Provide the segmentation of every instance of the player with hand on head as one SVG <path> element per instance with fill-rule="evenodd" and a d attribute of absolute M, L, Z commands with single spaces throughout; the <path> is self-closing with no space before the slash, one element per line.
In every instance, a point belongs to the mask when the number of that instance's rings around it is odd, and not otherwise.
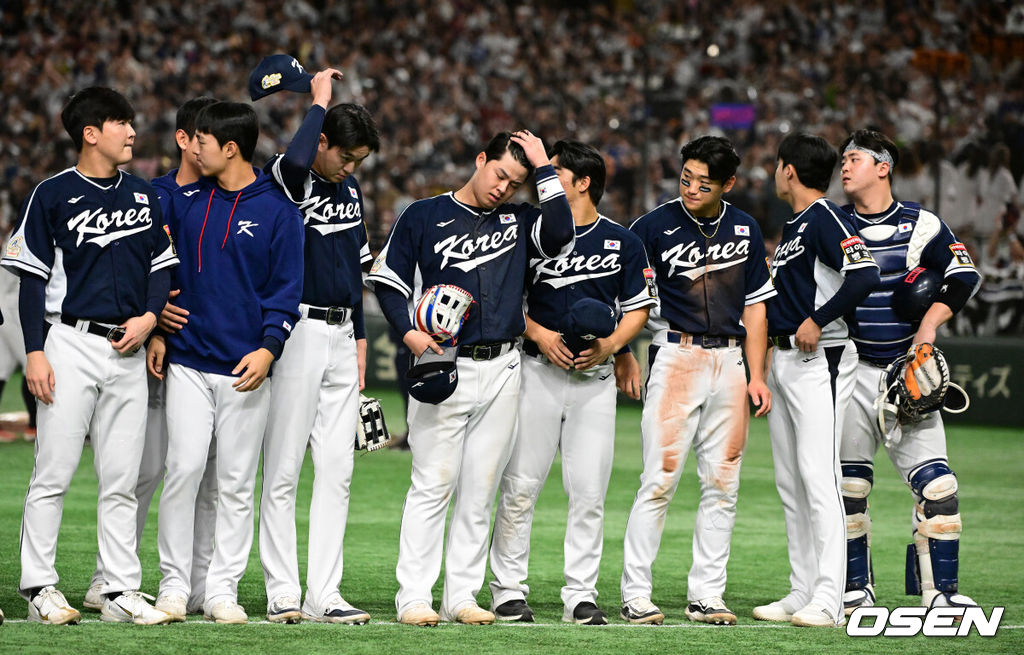
<path fill-rule="evenodd" d="M 139 476 L 135 491 L 138 502 L 136 517 L 136 552 L 140 546 L 143 531 L 152 499 L 163 477 L 167 446 L 164 381 L 148 375 L 149 395 L 145 440 Z M 187 605 L 189 612 L 201 612 L 205 593 L 206 575 L 213 550 L 213 530 L 216 518 L 216 450 L 211 444 L 210 455 L 196 501 L 195 536 L 191 574 L 192 592 Z M 195 118 L 200 110 L 217 101 L 211 97 L 199 97 L 185 102 L 179 109 L 176 116 L 175 143 L 180 152 L 180 165 L 166 174 L 150 181 L 158 195 L 162 211 L 166 215 L 172 192 L 182 186 L 196 182 L 200 176 L 198 164 L 190 149 L 195 136 Z M 187 312 L 170 303 L 181 292 L 173 288 L 174 280 L 172 271 L 172 289 L 157 324 L 165 332 L 176 331 L 187 322 Z M 86 608 L 101 610 L 103 599 L 101 593 L 105 581 L 103 576 L 104 566 L 101 555 L 97 554 L 97 565 L 83 603 Z M 157 606 L 179 620 L 184 620 L 185 608 Z"/>
<path fill-rule="evenodd" d="M 893 171 L 898 162 L 898 149 L 889 137 L 872 130 L 857 130 L 843 142 L 841 176 L 843 188 L 850 200 L 855 228 L 881 268 L 881 285 L 857 307 L 851 329 L 859 354 L 851 406 L 846 419 L 840 453 L 843 497 L 846 510 L 847 565 L 844 603 L 848 614 L 858 607 L 873 605 L 875 600 L 870 552 L 870 522 L 867 499 L 873 484 L 873 460 L 880 445 L 884 445 L 893 464 L 911 490 L 915 502 L 912 525 L 913 539 L 907 554 L 907 594 L 920 594 L 924 607 L 975 606 L 973 599 L 958 593 L 959 541 L 962 528 L 958 505 L 958 479 L 948 463 L 943 422 L 937 409 L 901 423 L 890 434 L 882 434 L 875 405 L 888 367 L 907 353 L 909 346 L 934 343 L 938 328 L 961 310 L 980 285 L 980 277 L 965 247 L 936 214 L 914 203 L 894 200 L 891 189 Z M 942 277 L 941 287 L 929 302 L 915 301 L 920 312 L 909 316 L 896 302 L 904 278 L 919 268 Z"/>
<path fill-rule="evenodd" d="M 208 570 L 204 614 L 218 623 L 245 623 L 248 617 L 237 601 L 237 585 L 244 572 L 252 540 L 255 477 L 270 401 L 269 373 L 299 315 L 303 239 L 300 213 L 269 176 L 250 164 L 259 134 L 258 118 L 250 105 L 220 101 L 203 109 L 197 118 L 194 151 L 203 177 L 195 184 L 180 188 L 172 194 L 167 220 L 181 247 L 177 281 L 181 291 L 175 304 L 189 312 L 189 321 L 177 332 L 152 337 L 146 357 L 151 375 L 167 378 L 167 469 L 160 504 L 158 542 L 162 574 L 158 605 L 181 607 L 189 596 L 196 495 L 206 467 L 211 440 L 216 438 L 218 502 L 214 554 Z"/>
<path fill-rule="evenodd" d="M 631 232 L 597 213 L 606 175 L 604 159 L 595 148 L 576 141 L 557 141 L 552 150 L 551 162 L 564 189 L 575 221 L 576 240 L 573 252 L 565 258 L 553 260 L 531 251 L 527 273 L 526 341 L 523 346 L 518 436 L 502 476 L 489 562 L 496 579 L 490 583 L 493 611 L 499 621 L 533 621 L 533 613 L 526 603 L 530 535 L 536 502 L 558 449 L 562 453 L 564 488 L 569 497 L 569 516 L 565 539 L 564 586 L 562 590 L 563 621 L 592 625 L 607 624 L 606 615 L 596 606 L 596 586 L 603 543 L 603 510 L 613 460 L 616 399 L 611 357 L 636 336 L 657 303 L 652 274 L 642 242 Z M 615 331 L 592 340 L 582 352 L 573 352 L 558 331 L 561 321 L 577 312 L 577 302 L 590 299 Z M 622 312 L 617 328 L 614 319 Z"/>
<path fill-rule="evenodd" d="M 754 609 L 753 616 L 759 620 L 787 621 L 799 626 L 837 626 L 845 621 L 841 609 L 844 525 L 838 473 L 838 447 L 844 415 L 852 390 L 856 353 L 845 318 L 878 282 L 878 267 L 854 231 L 848 214 L 824 197 L 838 158 L 834 148 L 820 137 L 796 133 L 785 138 L 779 147 L 775 177 L 776 194 L 793 208 L 794 215 L 785 225 L 771 265 L 777 295 L 768 305 L 769 334 L 774 347 L 768 381 L 775 405 L 768 419 L 776 485 L 784 508 L 791 572 L 789 593 L 782 599 Z"/>
<path fill-rule="evenodd" d="M 572 251 L 574 239 L 573 218 L 562 187 L 539 138 L 526 130 L 498 133 L 476 157 L 474 174 L 461 189 L 412 203 L 397 220 L 367 279 L 374 287 L 385 315 L 417 358 L 429 348 L 442 355 L 443 351 L 429 334 L 413 328 L 409 305 L 419 299 L 423 289 L 442 284 L 458 286 L 476 300 L 459 334 L 457 384 L 452 394 L 436 404 L 417 400 L 415 386 L 410 390 L 409 443 L 413 455 L 411 485 L 404 505 L 397 572 L 400 588 L 395 601 L 400 623 L 435 626 L 439 619 L 471 624 L 493 623 L 494 615 L 476 605 L 476 596 L 484 580 L 490 515 L 500 475 L 511 453 L 521 380 L 520 354 L 513 344 L 525 329 L 522 304 L 529 246 L 540 258 L 557 258 Z M 444 588 L 440 617 L 432 608 L 431 589 L 440 572 L 447 510 L 454 497 L 447 545 Z M 541 207 L 508 202 L 533 172 Z"/>
<path fill-rule="evenodd" d="M 358 624 L 369 622 L 369 613 L 353 607 L 338 593 L 343 571 L 343 544 L 347 517 L 360 398 L 366 363 L 366 339 L 362 307 L 362 267 L 372 262 L 363 215 L 362 192 L 354 174 L 366 157 L 379 149 L 379 133 L 369 113 L 362 106 L 342 103 L 329 109 L 332 80 L 342 77 L 336 69 L 325 69 L 311 78 L 312 106 L 285 153 L 272 158 L 264 169 L 300 208 L 305 223 L 304 270 L 300 318 L 275 369 L 269 416 L 263 443 L 263 489 L 260 507 L 260 555 L 265 575 L 268 603 L 267 618 L 273 622 L 296 622 L 302 618 L 320 622 Z M 296 491 L 308 444 L 314 464 L 314 481 L 310 508 L 306 596 L 301 608 L 295 520 Z"/>
<path fill-rule="evenodd" d="M 178 263 L 154 189 L 148 183 L 117 168 L 132 159 L 134 110 L 125 97 L 106 87 L 90 87 L 75 94 L 63 109 L 61 119 L 79 153 L 77 165 L 39 184 L 28 199 L 1 264 L 21 277 L 19 308 L 27 355 L 26 380 L 39 405 L 35 465 L 26 499 L 21 532 L 22 573 L 19 592 L 29 603 L 29 620 L 50 624 L 77 623 L 81 616 L 56 588 L 55 556 L 64 498 L 79 462 L 86 435 L 91 437 L 98 483 L 98 549 L 104 563 L 101 614 L 102 620 L 143 624 L 167 623 L 172 617 L 150 606 L 140 591 L 141 567 L 135 546 L 136 489 L 146 430 L 145 356 L 138 352 L 153 328 L 170 289 L 169 269 Z"/>
<path fill-rule="evenodd" d="M 694 448 L 701 491 L 693 540 L 693 560 L 688 581 L 686 615 L 690 620 L 718 624 L 735 624 L 736 616 L 723 602 L 731 535 L 735 519 L 741 460 L 746 445 L 749 419 L 748 394 L 761 416 L 770 411 L 772 400 L 764 381 L 766 342 L 765 301 L 775 295 L 765 257 L 763 238 L 755 220 L 722 199 L 733 188 L 740 159 L 731 143 L 722 137 L 703 136 L 687 144 L 681 149 L 680 197 L 638 218 L 630 228 L 643 242 L 654 269 L 661 304 L 648 321 L 654 335 L 649 357 L 650 369 L 642 417 L 643 467 L 641 483 L 626 526 L 621 616 L 630 623 L 661 624 L 665 615 L 650 601 L 653 584 L 651 569 L 659 547 L 668 505 L 677 488 L 689 448 Z M 751 372 L 749 385 L 744 370 L 744 356 Z"/>

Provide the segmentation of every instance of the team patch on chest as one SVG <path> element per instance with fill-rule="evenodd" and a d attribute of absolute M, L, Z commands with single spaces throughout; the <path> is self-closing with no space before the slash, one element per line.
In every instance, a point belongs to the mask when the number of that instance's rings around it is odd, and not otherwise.
<path fill-rule="evenodd" d="M 684 242 L 662 251 L 660 255 L 661 262 L 668 264 L 668 277 L 679 275 L 695 281 L 706 273 L 739 265 L 746 261 L 749 253 L 749 239 L 712 244 L 705 252 L 696 242 Z"/>
<path fill-rule="evenodd" d="M 557 259 L 531 259 L 530 266 L 534 272 L 534 284 L 547 284 L 554 288 L 560 288 L 573 283 L 591 279 L 601 278 L 617 274 L 621 270 L 620 253 L 614 252 L 601 254 L 585 255 L 574 255 Z"/>
<path fill-rule="evenodd" d="M 152 220 L 149 206 L 144 206 L 140 208 L 132 208 L 125 210 L 118 210 L 108 213 L 104 208 L 86 209 L 68 219 L 66 224 L 69 232 L 77 232 L 76 248 L 84 241 L 103 247 L 114 241 L 137 233 L 146 231 L 152 225 Z"/>
<path fill-rule="evenodd" d="M 451 235 L 433 244 L 433 253 L 443 256 L 439 268 L 442 270 L 449 266 L 468 272 L 487 262 L 497 258 L 515 248 L 518 240 L 518 226 L 514 223 L 509 225 L 503 230 L 476 236 L 464 233 Z"/>

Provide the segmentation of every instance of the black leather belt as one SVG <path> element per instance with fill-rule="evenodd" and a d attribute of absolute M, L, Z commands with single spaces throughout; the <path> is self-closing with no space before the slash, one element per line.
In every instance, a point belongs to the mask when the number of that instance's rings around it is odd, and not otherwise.
<path fill-rule="evenodd" d="M 84 324 L 84 329 L 87 333 L 103 337 L 113 342 L 119 341 L 125 337 L 125 328 L 118 325 L 110 325 L 87 320 L 65 315 L 62 315 L 60 319 L 62 324 L 78 329 L 80 322 Z"/>
<path fill-rule="evenodd" d="M 735 337 L 704 335 L 693 335 L 672 331 L 667 332 L 667 341 L 670 343 L 684 345 L 695 345 L 707 349 L 727 347 L 734 347 L 740 345 L 740 339 Z"/>
<path fill-rule="evenodd" d="M 469 357 L 476 361 L 484 361 L 494 359 L 508 353 L 513 347 L 513 341 L 502 341 L 493 343 L 469 345 L 464 345 L 459 347 L 458 355 L 461 357 Z"/>
<path fill-rule="evenodd" d="M 794 337 L 790 335 L 785 335 L 781 336 L 775 336 L 768 338 L 773 345 L 781 350 L 789 350 L 797 348 Z"/>
<path fill-rule="evenodd" d="M 312 319 L 325 321 L 330 325 L 335 325 L 343 323 L 347 320 L 351 313 L 351 308 L 335 307 L 322 308 L 309 306 L 306 313 L 306 317 Z"/>

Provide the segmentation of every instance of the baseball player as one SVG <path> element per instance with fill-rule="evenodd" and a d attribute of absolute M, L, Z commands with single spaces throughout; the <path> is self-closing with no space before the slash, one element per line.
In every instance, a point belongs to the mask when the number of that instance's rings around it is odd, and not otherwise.
<path fill-rule="evenodd" d="M 499 478 L 511 452 L 521 376 L 520 355 L 513 342 L 525 329 L 522 305 L 529 242 L 544 259 L 569 254 L 574 241 L 573 220 L 564 192 L 540 139 L 526 130 L 496 135 L 476 158 L 474 174 L 461 189 L 413 203 L 399 216 L 367 279 L 373 284 L 385 315 L 417 358 L 428 348 L 442 352 L 429 335 L 412 328 L 409 304 L 421 296 L 421 288 L 450 283 L 468 291 L 476 302 L 461 330 L 458 354 L 458 384 L 453 394 L 437 405 L 409 399 L 409 444 L 413 455 L 411 486 L 404 505 L 397 572 L 400 588 L 395 601 L 400 623 L 435 626 L 439 619 L 469 624 L 492 624 L 495 615 L 477 606 L 475 599 L 484 579 L 490 515 Z M 454 495 L 454 505 L 448 534 L 445 578 L 440 617 L 432 608 L 431 588 L 440 572 L 446 513 Z M 507 202 L 534 171 L 541 208 Z"/>
<path fill-rule="evenodd" d="M 835 626 L 844 622 L 841 606 L 844 532 L 838 472 L 838 446 L 844 413 L 852 390 L 856 354 L 844 319 L 878 282 L 878 267 L 852 228 L 848 215 L 824 197 L 838 156 L 825 139 L 807 134 L 786 136 L 779 148 L 775 178 L 777 196 L 791 206 L 795 215 L 785 225 L 771 265 L 777 295 L 768 305 L 769 332 L 774 348 L 768 382 L 775 404 L 768 418 L 776 481 L 785 516 L 791 572 L 791 591 L 782 599 L 754 609 L 755 619 L 790 622 L 799 626 Z"/>
<path fill-rule="evenodd" d="M 64 108 L 60 118 L 80 154 L 76 165 L 39 184 L 30 196 L 1 263 L 21 277 L 19 306 L 27 356 L 26 375 L 31 392 L 40 401 L 35 466 L 26 499 L 22 524 L 20 594 L 29 602 L 28 620 L 51 624 L 78 623 L 80 615 L 56 588 L 58 578 L 54 565 L 64 497 L 78 464 L 86 435 L 91 435 L 98 486 L 98 550 L 106 567 L 101 616 L 102 620 L 151 624 L 170 622 L 171 616 L 150 606 L 140 592 L 141 568 L 135 548 L 136 483 L 143 449 L 146 418 L 145 361 L 139 349 L 155 325 L 169 289 L 169 270 L 177 261 L 154 189 L 147 183 L 117 168 L 132 159 L 134 110 L 125 97 L 109 88 L 91 87 L 76 93 Z"/>
<path fill-rule="evenodd" d="M 694 533 L 693 560 L 688 582 L 686 615 L 690 620 L 733 625 L 737 618 L 722 600 L 743 455 L 749 419 L 748 394 L 762 416 L 771 409 L 771 395 L 764 382 L 766 339 L 765 301 L 775 295 L 765 257 L 762 235 L 755 220 L 721 198 L 734 187 L 739 158 L 728 139 L 706 136 L 687 143 L 681 151 L 680 197 L 638 218 L 630 228 L 643 242 L 654 269 L 661 306 L 652 312 L 649 324 L 654 333 L 642 419 L 643 467 L 641 483 L 626 526 L 621 617 L 632 623 L 661 624 L 665 615 L 651 602 L 652 582 L 651 568 L 658 552 L 668 505 L 678 485 L 687 454 L 692 444 L 697 457 L 701 494 Z M 744 355 L 750 370 L 749 385 L 744 372 Z"/>
<path fill-rule="evenodd" d="M 270 177 L 250 164 L 259 134 L 258 120 L 251 106 L 240 103 L 218 102 L 203 109 L 196 118 L 196 142 L 193 148 L 203 177 L 196 183 L 172 192 L 167 221 L 181 244 L 177 283 L 182 291 L 174 303 L 189 313 L 189 320 L 180 331 L 151 338 L 147 358 L 151 374 L 167 378 L 166 403 L 168 442 L 164 486 L 160 502 L 158 541 L 162 574 L 158 606 L 182 609 L 190 592 L 196 497 L 206 467 L 211 438 L 216 437 L 218 493 L 214 551 L 207 576 L 204 615 L 217 623 L 245 623 L 248 617 L 237 601 L 237 585 L 245 570 L 253 534 L 253 498 L 256 471 L 270 400 L 270 384 L 263 384 L 299 316 L 298 305 L 301 293 L 302 229 L 300 214 Z"/>
<path fill-rule="evenodd" d="M 0 308 L 3 318 L 0 322 L 0 398 L 10 376 L 20 367 L 23 372 L 26 364 L 23 336 L 18 311 L 19 281 L 17 276 L 4 270 L 0 270 Z M 0 430 L 0 442 L 9 442 L 19 438 L 16 433 L 6 430 Z M 26 406 L 33 411 L 35 407 L 35 400 L 30 396 L 31 400 L 26 399 Z M 3 239 L 5 247 L 7 240 Z M 29 425 L 33 426 L 31 419 Z"/>
<path fill-rule="evenodd" d="M 135 490 L 138 505 L 136 517 L 136 551 L 138 551 L 151 502 L 157 488 L 163 478 L 167 444 L 165 408 L 165 389 L 163 380 L 148 375 L 149 397 L 145 443 L 139 475 Z M 191 576 L 192 594 L 188 600 L 188 612 L 201 612 L 205 594 L 206 574 L 213 551 L 213 530 L 216 518 L 216 477 L 215 448 L 210 447 L 210 458 L 196 499 L 195 536 Z M 180 166 L 151 181 L 158 194 L 162 211 L 166 216 L 171 193 L 179 187 L 196 182 L 199 178 L 199 169 L 194 156 L 188 152 L 195 137 L 195 118 L 200 110 L 217 101 L 210 97 L 200 97 L 188 101 L 179 108 L 176 117 L 175 141 L 180 153 Z M 102 603 L 101 591 L 104 583 L 102 558 L 97 553 L 97 565 L 83 603 L 86 608 L 100 610 Z M 168 302 L 158 321 L 160 328 L 167 332 L 177 331 L 187 320 L 187 313 Z M 176 618 L 183 618 L 185 610 L 177 607 L 160 607 Z M 169 298 L 174 299 L 180 292 L 173 289 Z"/>
<path fill-rule="evenodd" d="M 362 193 L 354 173 L 369 155 L 379 149 L 379 133 L 369 113 L 360 105 L 340 104 L 326 111 L 331 98 L 331 81 L 342 73 L 329 68 L 312 77 L 313 104 L 286 152 L 271 159 L 265 168 L 303 213 L 305 225 L 305 265 L 300 319 L 295 326 L 286 352 L 276 366 L 269 415 L 263 446 L 263 490 L 260 508 L 260 555 L 265 575 L 268 602 L 267 617 L 271 622 L 297 622 L 300 618 L 329 623 L 367 623 L 369 614 L 348 604 L 338 592 L 343 570 L 343 545 L 351 482 L 360 390 L 364 387 L 366 340 L 362 308 L 362 265 L 372 262 L 363 215 Z M 307 446 L 311 448 L 315 474 L 310 508 L 306 596 L 301 608 L 295 521 L 296 491 Z"/>
<path fill-rule="evenodd" d="M 962 523 L 958 509 L 957 479 L 948 462 L 942 419 L 938 411 L 927 413 L 920 422 L 903 424 L 899 441 L 881 433 L 874 405 L 886 367 L 916 343 L 934 343 L 937 329 L 961 309 L 980 285 L 980 278 L 966 249 L 937 215 L 913 203 L 894 201 L 891 191 L 892 173 L 898 161 L 898 149 L 888 137 L 872 130 L 857 130 L 842 143 L 842 187 L 850 199 L 855 228 L 880 265 L 883 283 L 857 307 L 851 329 L 859 354 L 851 406 L 846 418 L 840 453 L 842 469 L 842 490 L 846 513 L 847 560 L 845 604 L 847 612 L 875 603 L 870 555 L 870 522 L 867 499 L 873 484 L 873 459 L 881 443 L 911 491 L 915 502 L 912 525 L 913 544 L 907 548 L 907 594 L 921 594 L 924 607 L 976 605 L 972 599 L 958 592 L 959 544 Z M 941 273 L 944 277 L 938 296 L 918 323 L 899 319 L 891 302 L 892 290 L 908 272 L 918 267 Z"/>
<path fill-rule="evenodd" d="M 535 505 L 558 448 L 562 452 L 564 488 L 569 497 L 569 516 L 564 545 L 563 621 L 600 626 L 608 621 L 596 604 L 596 586 L 603 543 L 603 510 L 613 458 L 616 402 L 611 356 L 634 338 L 647 320 L 650 309 L 657 304 L 652 275 L 642 243 L 633 233 L 597 213 L 597 206 L 603 194 L 606 174 L 603 157 L 595 148 L 576 141 L 559 141 L 553 146 L 551 162 L 565 192 L 575 223 L 576 241 L 571 255 L 554 261 L 531 251 L 526 284 L 527 295 L 526 340 L 523 345 L 519 415 L 518 432 L 509 463 L 503 472 L 490 552 L 492 609 L 498 621 L 533 621 L 533 613 L 526 603 L 530 535 Z M 598 300 L 624 314 L 615 331 L 576 357 L 557 332 L 561 319 L 584 297 Z"/>

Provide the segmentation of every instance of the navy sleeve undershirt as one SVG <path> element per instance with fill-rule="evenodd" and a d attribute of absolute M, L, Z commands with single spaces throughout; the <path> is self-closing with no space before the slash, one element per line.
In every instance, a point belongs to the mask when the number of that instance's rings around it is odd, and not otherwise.
<path fill-rule="evenodd" d="M 168 300 L 168 296 L 171 284 L 171 275 L 170 268 L 163 268 L 150 274 L 148 285 L 148 294 L 145 311 L 151 312 L 156 316 L 158 320 L 165 305 Z"/>
<path fill-rule="evenodd" d="M 284 183 L 297 199 L 300 195 L 294 193 L 303 189 L 308 175 L 316 156 L 326 111 L 321 105 L 313 105 L 291 141 L 280 162 L 280 172 Z"/>
<path fill-rule="evenodd" d="M 45 338 L 45 297 L 46 281 L 34 275 L 22 275 L 19 293 L 19 300 L 20 320 L 23 331 L 26 353 L 43 350 Z"/>
<path fill-rule="evenodd" d="M 875 267 L 865 267 L 849 271 L 845 276 L 843 283 L 832 298 L 812 313 L 810 317 L 816 325 L 822 328 L 838 318 L 851 312 L 861 303 L 880 282 L 879 269 Z"/>
<path fill-rule="evenodd" d="M 401 338 L 409 331 L 414 328 L 408 314 L 408 304 L 406 299 L 401 293 L 385 284 L 378 284 L 375 289 L 379 303 L 386 318 Z"/>

